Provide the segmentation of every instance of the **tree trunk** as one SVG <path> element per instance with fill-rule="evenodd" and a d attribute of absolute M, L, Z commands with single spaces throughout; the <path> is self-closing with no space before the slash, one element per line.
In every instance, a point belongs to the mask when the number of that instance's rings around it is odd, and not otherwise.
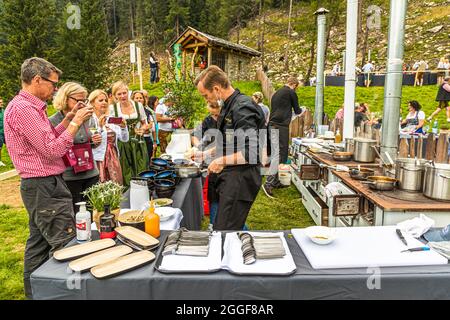
<path fill-rule="evenodd" d="M 286 46 L 284 61 L 285 65 L 284 66 L 284 71 L 287 72 L 289 71 L 289 61 L 288 56 L 289 46 L 291 34 L 291 25 L 292 7 L 292 0 L 290 0 L 289 12 L 288 29 L 288 40 Z"/>
<path fill-rule="evenodd" d="M 311 75 L 314 63 L 315 53 L 315 49 L 316 39 L 314 36 L 312 39 L 310 50 L 310 59 L 307 73 L 305 78 L 305 82 L 309 82 L 309 80 L 311 77 Z"/>

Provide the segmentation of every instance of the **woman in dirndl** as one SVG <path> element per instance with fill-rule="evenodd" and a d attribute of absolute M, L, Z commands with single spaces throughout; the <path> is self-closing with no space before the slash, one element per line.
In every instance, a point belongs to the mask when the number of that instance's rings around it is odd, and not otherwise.
<path fill-rule="evenodd" d="M 109 115 L 115 117 L 120 117 L 126 120 L 130 138 L 128 142 L 119 141 L 118 146 L 123 178 L 123 186 L 129 187 L 131 178 L 138 176 L 140 172 L 147 170 L 149 163 L 149 158 L 145 141 L 143 137 L 144 132 L 149 129 L 143 105 L 139 103 L 130 100 L 128 87 L 124 82 L 120 81 L 113 84 L 112 89 L 112 93 L 115 100 L 115 103 L 109 107 Z"/>

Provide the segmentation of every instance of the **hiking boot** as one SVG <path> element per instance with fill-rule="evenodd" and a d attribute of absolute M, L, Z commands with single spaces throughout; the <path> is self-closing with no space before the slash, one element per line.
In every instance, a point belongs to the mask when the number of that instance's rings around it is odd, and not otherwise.
<path fill-rule="evenodd" d="M 267 197 L 268 196 L 269 198 L 273 198 L 273 187 L 271 185 L 267 184 L 263 184 L 262 187 L 263 190 Z"/>

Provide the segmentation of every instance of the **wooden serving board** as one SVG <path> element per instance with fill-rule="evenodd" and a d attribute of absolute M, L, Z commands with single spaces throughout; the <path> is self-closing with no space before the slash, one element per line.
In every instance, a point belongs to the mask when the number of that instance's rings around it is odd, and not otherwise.
<path fill-rule="evenodd" d="M 112 239 L 104 239 L 100 240 L 93 241 L 79 245 L 76 245 L 59 250 L 55 252 L 53 256 L 55 260 L 63 262 L 69 260 L 76 259 L 89 254 L 102 250 L 115 246 L 115 241 Z"/>
<path fill-rule="evenodd" d="M 148 247 L 154 247 L 154 246 L 159 244 L 159 240 L 156 239 L 150 235 L 144 232 L 133 227 L 128 226 L 124 226 L 122 227 L 116 228 L 115 230 L 121 237 L 134 243 L 140 246 L 145 248 Z"/>
<path fill-rule="evenodd" d="M 119 258 L 112 261 L 92 268 L 91 272 L 94 277 L 98 279 L 102 279 L 107 278 L 127 272 L 149 263 L 155 259 L 155 255 L 149 251 L 141 251 L 139 252 L 130 254 Z"/>
<path fill-rule="evenodd" d="M 121 245 L 94 253 L 82 258 L 73 261 L 69 263 L 69 268 L 75 272 L 82 272 L 87 271 L 92 268 L 99 265 L 112 261 L 120 257 L 124 256 L 133 252 L 133 249 L 125 245 Z"/>

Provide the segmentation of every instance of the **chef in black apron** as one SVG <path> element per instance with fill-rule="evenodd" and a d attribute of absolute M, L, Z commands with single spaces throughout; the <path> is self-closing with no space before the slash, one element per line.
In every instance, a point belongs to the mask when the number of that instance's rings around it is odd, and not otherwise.
<path fill-rule="evenodd" d="M 214 226 L 214 230 L 242 230 L 248 214 L 261 186 L 262 180 L 260 169 L 260 160 L 258 144 L 258 130 L 265 128 L 265 120 L 263 110 L 248 97 L 233 88 L 226 74 L 218 66 L 210 66 L 199 75 L 195 82 L 199 92 L 209 103 L 221 107 L 221 111 L 217 122 L 218 134 L 222 136 L 216 140 L 215 158 L 208 167 L 208 171 L 219 174 L 216 186 L 219 196 L 219 206 Z"/>

